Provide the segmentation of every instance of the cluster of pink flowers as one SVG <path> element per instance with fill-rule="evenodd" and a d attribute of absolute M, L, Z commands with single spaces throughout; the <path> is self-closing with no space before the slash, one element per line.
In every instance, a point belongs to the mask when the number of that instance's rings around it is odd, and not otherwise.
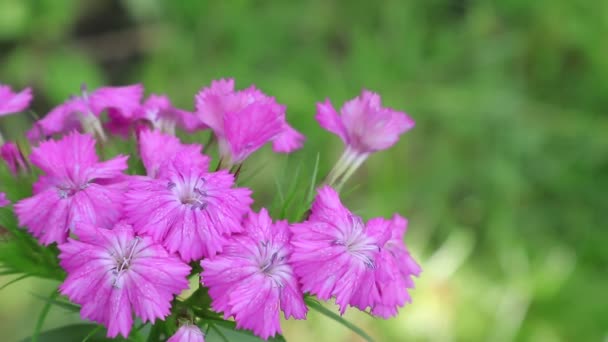
<path fill-rule="evenodd" d="M 286 122 L 286 107 L 253 86 L 243 90 L 234 90 L 234 79 L 223 79 L 212 83 L 195 95 L 195 110 L 191 112 L 174 107 L 165 95 L 150 95 L 145 101 L 143 86 L 104 87 L 91 92 L 86 90 L 53 109 L 33 126 L 26 136 L 35 147 L 27 158 L 14 142 L 3 143 L 0 154 L 15 177 L 35 166 L 43 172 L 33 186 L 33 196 L 15 202 L 14 208 L 19 224 L 45 245 L 57 243 L 60 263 L 68 274 L 59 291 L 81 307 L 81 317 L 106 325 L 108 337 L 129 336 L 135 315 L 145 323 L 164 319 L 170 314 L 175 296 L 188 288 L 193 267 L 201 266 L 200 285 L 207 288 L 213 310 L 235 320 L 237 328 L 249 329 L 264 340 L 281 332 L 280 311 L 286 318 L 305 319 L 308 310 L 304 300 L 305 292 L 325 301 L 334 297 L 342 315 L 349 305 L 383 318 L 396 315 L 397 309 L 411 300 L 408 291 L 420 269 L 403 243 L 408 221 L 397 214 L 392 219 L 374 218 L 366 223 L 343 205 L 337 190 L 370 154 L 391 147 L 415 123 L 405 114 L 382 106 L 379 95 L 367 91 L 345 104 L 338 115 L 329 101 L 318 104 L 316 117 L 322 127 L 340 137 L 346 145 L 345 152 L 317 193 L 304 222 L 273 221 L 266 209 L 252 210 L 252 189 L 235 186 L 234 166 L 240 165 L 254 152 L 269 142 L 275 152 L 288 153 L 303 147 L 304 137 Z M 107 141 L 109 134 L 137 140 L 137 154 L 129 157 L 141 159 L 146 175 L 128 175 L 128 156 L 119 155 L 101 162 L 96 151 L 96 141 Z M 203 145 L 182 143 L 175 135 L 176 128 L 188 132 L 210 129 L 219 148 L 218 169 L 210 172 L 211 158 L 203 153 Z M 0 85 L 0 115 L 24 111 L 33 97 L 29 89 L 14 94 L 9 87 Z M 170 341 L 204 341 L 204 336 L 194 318 L 180 327 Z M 0 192 L 0 206 L 10 205 L 5 195 Z"/>

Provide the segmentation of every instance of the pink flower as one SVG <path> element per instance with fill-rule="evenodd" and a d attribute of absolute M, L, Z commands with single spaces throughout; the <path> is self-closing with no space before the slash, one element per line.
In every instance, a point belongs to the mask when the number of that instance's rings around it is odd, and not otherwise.
<path fill-rule="evenodd" d="M 5 207 L 11 204 L 10 199 L 9 201 L 7 197 L 5 192 L 0 192 L 0 207 Z"/>
<path fill-rule="evenodd" d="M 397 142 L 400 135 L 414 127 L 414 121 L 404 113 L 382 106 L 380 96 L 372 92 L 364 90 L 360 96 L 346 102 L 338 114 L 328 98 L 324 103 L 318 103 L 316 119 L 323 128 L 339 136 L 346 145 L 346 150 L 328 177 L 330 185 L 343 174 L 344 182 L 360 166 L 371 153 L 389 148 Z"/>
<path fill-rule="evenodd" d="M 240 223 L 243 215 L 247 212 L 252 202 L 250 189 L 234 188 L 234 176 L 224 171 L 210 173 L 188 158 L 182 156 L 174 159 L 166 165 L 166 170 L 159 170 L 159 179 L 141 179 L 132 182 L 124 203 L 124 215 L 138 233 L 149 235 L 159 242 L 172 253 L 177 252 L 185 262 L 211 256 L 220 251 L 228 236 L 242 230 Z"/>
<path fill-rule="evenodd" d="M 2 116 L 18 112 L 25 110 L 29 105 L 32 99 L 32 92 L 30 88 L 26 88 L 18 93 L 13 92 L 9 86 L 0 84 L 0 116 Z"/>
<path fill-rule="evenodd" d="M 30 169 L 28 165 L 23 154 L 18 147 L 14 142 L 7 142 L 0 147 L 0 156 L 6 163 L 11 173 L 15 176 L 22 172 L 26 172 Z"/>
<path fill-rule="evenodd" d="M 185 324 L 180 327 L 174 335 L 169 338 L 167 342 L 205 342 L 204 335 L 200 329 L 196 325 L 190 324 Z"/>
<path fill-rule="evenodd" d="M 175 256 L 169 254 L 164 248 L 147 237 L 134 236 L 132 227 L 123 223 L 119 223 L 111 230 L 85 225 L 77 225 L 78 240 L 70 238 L 67 243 L 60 245 L 60 264 L 67 272 L 67 277 L 60 287 L 60 292 L 74 302 L 81 305 L 81 317 L 103 324 L 108 328 L 107 337 L 114 337 L 120 334 L 126 338 L 129 334 L 133 321 L 133 313 L 144 322 L 154 322 L 157 318 L 164 319 L 170 312 L 171 302 L 174 296 L 188 287 L 187 277 L 191 268 Z"/>
<path fill-rule="evenodd" d="M 133 128 L 138 129 L 138 125 L 147 125 L 155 130 L 174 135 L 176 126 L 188 132 L 206 128 L 206 127 L 194 113 L 189 112 L 173 107 L 168 96 L 151 94 L 141 106 L 136 110 L 132 112 L 118 111 L 113 110 L 109 112 L 109 116 L 110 120 L 106 126 L 110 132 L 124 136 L 128 136 Z"/>
<path fill-rule="evenodd" d="M 219 142 L 220 154 L 223 161 L 230 165 L 242 163 L 247 157 L 268 142 L 272 141 L 274 151 L 288 153 L 302 147 L 304 137 L 287 124 L 285 116 L 285 106 L 278 104 L 275 99 L 264 94 L 253 86 L 245 90 L 234 91 L 234 79 L 223 79 L 218 81 L 213 81 L 210 87 L 202 89 L 196 96 L 196 108 L 201 121 L 213 130 Z"/>
<path fill-rule="evenodd" d="M 35 123 L 34 127 L 27 133 L 27 137 L 32 141 L 40 140 L 50 135 L 69 132 L 76 129 L 92 134 L 105 141 L 105 134 L 102 128 L 99 118 L 100 114 L 105 110 L 124 113 L 125 117 L 137 109 L 143 95 L 143 87 L 138 84 L 136 85 L 117 87 L 102 87 L 88 94 L 84 89 L 81 97 L 73 97 L 62 104 L 56 107 L 43 118 Z"/>
<path fill-rule="evenodd" d="M 397 214 L 391 220 L 380 218 L 370 220 L 367 226 L 368 234 L 376 236 L 380 243 L 380 252 L 376 257 L 376 267 L 373 273 L 365 274 L 369 277 L 363 281 L 361 286 L 355 294 L 350 304 L 364 310 L 370 306 L 372 314 L 385 318 L 397 315 L 398 308 L 412 301 L 407 289 L 415 287 L 411 277 L 420 275 L 421 269 L 409 253 L 403 241 L 407 226 L 407 220 Z"/>
<path fill-rule="evenodd" d="M 262 209 L 259 214 L 251 212 L 245 220 L 243 233 L 233 236 L 227 243 L 222 253 L 215 257 L 201 261 L 202 268 L 201 282 L 209 288 L 209 294 L 212 299 L 212 310 L 223 311 L 226 319 L 233 315 L 238 328 L 250 329 L 264 340 L 281 332 L 280 321 L 280 309 L 284 312 L 286 318 L 293 317 L 297 319 L 305 318 L 307 310 L 303 300 L 303 296 L 288 260 L 291 250 L 289 243 L 288 221 L 278 221 L 274 225 L 266 210 Z"/>
<path fill-rule="evenodd" d="M 359 153 L 370 153 L 389 148 L 397 142 L 399 135 L 414 127 L 414 121 L 404 113 L 382 106 L 380 96 L 375 93 L 364 90 L 361 95 L 345 103 L 338 115 L 328 98 L 325 103 L 318 103 L 316 119 L 323 128 L 339 136 L 347 146 Z"/>
<path fill-rule="evenodd" d="M 360 218 L 354 215 L 346 208 L 342 204 L 337 193 L 330 187 L 326 186 L 318 189 L 318 194 L 312 206 L 311 214 L 307 222 L 292 225 L 292 238 L 291 242 L 294 251 L 291 257 L 290 261 L 302 285 L 302 290 L 313 294 L 325 301 L 334 296 L 342 314 L 353 299 L 359 287 L 364 286 L 363 281 L 371 282 L 374 270 L 377 266 L 376 261 L 379 251 L 379 241 L 377 237 L 368 235 L 364 224 Z"/>
<path fill-rule="evenodd" d="M 396 315 L 398 308 L 411 300 L 407 288 L 413 288 L 412 276 L 417 276 L 421 270 L 409 253 L 403 242 L 407 221 L 397 214 L 392 220 L 376 218 L 370 220 L 365 224 L 342 205 L 337 193 L 331 187 L 325 186 L 319 190 L 312 207 L 312 214 L 307 222 L 292 225 L 293 236 L 291 241 L 294 251 L 290 260 L 305 292 L 309 292 L 324 300 L 335 297 L 342 315 L 349 304 L 363 310 L 370 307 L 372 314 L 386 318 Z"/>
<path fill-rule="evenodd" d="M 41 143 L 32 153 L 30 157 L 32 164 L 39 167 L 44 173 L 34 185 L 34 195 L 20 201 L 14 206 L 20 225 L 25 227 L 43 244 L 47 245 L 53 242 L 64 243 L 75 222 L 79 221 L 107 228 L 112 227 L 120 215 L 123 186 L 120 182 L 123 172 L 127 167 L 127 156 L 122 156 L 103 162 L 99 161 L 95 151 L 95 141 L 91 136 L 74 132 L 57 141 L 50 140 Z"/>
<path fill-rule="evenodd" d="M 157 131 L 151 131 L 146 129 L 140 132 L 138 142 L 140 155 L 148 176 L 152 178 L 158 178 L 160 170 L 168 170 L 164 166 L 174 158 L 185 159 L 189 160 L 203 170 L 207 170 L 209 165 L 210 158 L 202 154 L 202 146 L 197 144 L 189 145 L 182 144 L 177 137 L 170 135 L 161 133 Z"/>

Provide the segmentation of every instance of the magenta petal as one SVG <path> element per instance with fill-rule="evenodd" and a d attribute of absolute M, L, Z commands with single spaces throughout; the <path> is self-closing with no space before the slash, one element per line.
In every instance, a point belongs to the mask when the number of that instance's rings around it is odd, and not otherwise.
<path fill-rule="evenodd" d="M 89 103 L 91 111 L 96 115 L 109 108 L 113 108 L 125 113 L 133 113 L 139 106 L 144 93 L 143 85 L 137 84 L 136 85 L 113 87 L 103 87 L 96 90 L 89 95 Z"/>
<path fill-rule="evenodd" d="M 344 143 L 348 143 L 348 139 L 346 131 L 340 117 L 334 108 L 329 99 L 328 99 L 323 103 L 317 103 L 317 114 L 315 118 L 319 123 L 321 127 L 339 136 Z"/>
<path fill-rule="evenodd" d="M 290 153 L 302 147 L 305 139 L 304 135 L 300 133 L 287 124 L 284 124 L 281 132 L 272 140 L 273 150 L 280 153 Z"/>
<path fill-rule="evenodd" d="M 252 153 L 276 136 L 282 131 L 283 125 L 279 117 L 275 114 L 273 106 L 265 104 L 253 104 L 246 107 L 237 113 L 229 112 L 225 114 L 225 136 L 231 151 L 232 161 L 235 164 L 242 162 Z"/>
<path fill-rule="evenodd" d="M 155 131 L 143 130 L 139 135 L 139 152 L 148 176 L 155 178 L 159 176 L 159 172 L 164 166 L 175 158 L 187 159 L 201 169 L 207 170 L 209 165 L 209 157 L 202 154 L 202 146 L 194 144 L 192 145 L 185 145 L 181 143 L 177 137 Z"/>
<path fill-rule="evenodd" d="M 40 120 L 36 122 L 33 128 L 28 133 L 28 137 L 31 141 L 40 139 L 45 136 L 49 136 L 54 134 L 72 131 L 80 128 L 80 121 L 77 115 L 91 115 L 85 103 L 81 98 L 76 97 L 68 100 L 62 104 L 55 107 Z"/>
<path fill-rule="evenodd" d="M 28 107 L 33 97 L 32 92 L 30 88 L 26 88 L 18 93 L 14 93 L 9 86 L 3 85 L 0 84 L 0 116 L 2 116 L 23 111 Z"/>
<path fill-rule="evenodd" d="M 200 329 L 196 325 L 190 324 L 185 324 L 180 327 L 175 334 L 168 339 L 167 342 L 205 342 L 204 335 Z"/>

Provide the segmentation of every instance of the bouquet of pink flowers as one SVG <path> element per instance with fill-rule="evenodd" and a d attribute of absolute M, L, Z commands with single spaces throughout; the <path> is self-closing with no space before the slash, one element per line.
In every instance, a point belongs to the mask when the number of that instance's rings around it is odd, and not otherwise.
<path fill-rule="evenodd" d="M 343 154 L 321 184 L 317 184 L 318 159 L 310 186 L 299 187 L 303 195 L 302 207 L 288 220 L 284 209 L 275 214 L 267 204 L 253 204 L 252 190 L 237 183 L 244 163 L 252 153 L 271 142 L 273 151 L 287 154 L 302 147 L 305 137 L 286 122 L 286 107 L 254 87 L 236 91 L 232 78 L 214 81 L 195 96 L 195 112 L 175 108 L 166 95 L 151 95 L 143 101 L 144 90 L 141 85 L 101 88 L 72 97 L 36 122 L 26 135 L 32 151 L 0 138 L 0 154 L 6 165 L 0 190 L 2 240 L 0 244 L 0 274 L 18 276 L 14 281 L 33 276 L 62 281 L 45 302 L 79 312 L 82 319 L 98 323 L 84 333 L 85 339 L 105 333 L 106 337 L 153 341 L 204 341 L 206 335 L 215 333 L 227 340 L 226 329 L 281 340 L 280 311 L 286 318 L 305 319 L 309 307 L 337 320 L 369 340 L 365 333 L 340 317 L 350 305 L 384 319 L 396 315 L 398 308 L 411 300 L 408 292 L 420 270 L 403 242 L 408 220 L 396 214 L 391 219 L 375 218 L 365 222 L 342 204 L 338 191 L 370 154 L 391 147 L 415 122 L 404 113 L 382 106 L 379 95 L 368 91 L 345 103 L 338 113 L 329 101 L 317 104 L 317 120 L 323 128 L 339 136 L 346 146 Z M 25 111 L 33 97 L 30 88 L 16 94 L 8 86 L 0 85 L 0 116 Z M 177 129 L 187 133 L 210 130 L 207 146 L 183 143 L 175 134 Z M 113 141 L 126 151 L 101 161 L 98 152 L 107 158 Z M 339 315 L 317 302 L 333 299 L 339 307 Z M 205 152 L 215 143 L 218 148 L 215 162 Z M 32 339 L 37 340 L 46 312 L 40 318 Z"/>

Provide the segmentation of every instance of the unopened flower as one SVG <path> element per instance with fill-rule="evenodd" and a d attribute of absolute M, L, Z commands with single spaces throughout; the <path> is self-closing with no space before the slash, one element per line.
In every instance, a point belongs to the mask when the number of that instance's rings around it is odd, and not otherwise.
<path fill-rule="evenodd" d="M 65 133 L 75 130 L 80 130 L 93 135 L 103 140 L 107 140 L 99 118 L 100 114 L 105 110 L 122 112 L 128 115 L 137 109 L 143 95 L 143 87 L 137 83 L 137 85 L 114 87 L 103 87 L 89 93 L 84 89 L 81 96 L 73 97 L 62 104 L 56 107 L 43 118 L 35 123 L 33 128 L 27 134 L 29 140 L 36 141 L 54 134 Z"/>
<path fill-rule="evenodd" d="M 242 163 L 247 157 L 268 142 L 272 141 L 274 152 L 289 153 L 301 147 L 304 139 L 302 135 L 287 124 L 285 116 L 285 106 L 278 104 L 273 97 L 267 96 L 253 86 L 244 90 L 234 91 L 234 79 L 223 79 L 218 81 L 213 81 L 210 87 L 202 89 L 196 96 L 196 109 L 201 121 L 212 129 L 218 141 L 222 161 L 229 165 Z"/>
<path fill-rule="evenodd" d="M 181 143 L 177 137 L 159 132 L 145 129 L 141 131 L 138 137 L 138 146 L 140 155 L 148 176 L 152 178 L 158 178 L 160 170 L 167 170 L 165 166 L 175 158 L 190 160 L 191 163 L 198 166 L 201 170 L 207 170 L 209 165 L 210 158 L 202 154 L 202 146 L 197 144 L 187 145 Z"/>
<path fill-rule="evenodd" d="M 167 342 L 203 342 L 205 341 L 203 332 L 194 324 L 184 324 L 178 329 L 176 333 L 167 340 Z"/>
<path fill-rule="evenodd" d="M 311 215 L 306 222 L 291 225 L 292 237 L 291 242 L 294 251 L 291 257 L 290 261 L 302 285 L 302 290 L 316 295 L 319 299 L 327 300 L 334 296 L 342 314 L 344 312 L 361 286 L 366 286 L 363 281 L 370 282 L 374 279 L 370 277 L 377 266 L 376 261 L 380 247 L 377 237 L 368 235 L 363 221 L 343 206 L 336 191 L 330 187 L 326 186 L 319 189 L 311 210 Z"/>
<path fill-rule="evenodd" d="M 15 209 L 20 225 L 26 227 L 31 234 L 38 238 L 41 243 L 46 245 L 55 242 L 65 242 L 75 222 L 91 223 L 101 227 L 110 228 L 116 222 L 120 215 L 122 195 L 124 188 L 122 171 L 127 168 L 127 156 L 119 156 L 104 162 L 99 161 L 95 151 L 95 141 L 91 136 L 74 132 L 57 141 L 50 140 L 41 143 L 38 147 L 34 148 L 30 157 L 32 164 L 40 168 L 44 173 L 34 185 L 34 195 L 16 203 Z"/>
<path fill-rule="evenodd" d="M 175 127 L 179 128 L 188 132 L 192 132 L 206 127 L 195 114 L 190 112 L 173 107 L 168 97 L 164 95 L 151 94 L 137 110 L 130 112 L 113 110 L 109 111 L 109 120 L 106 126 L 110 132 L 124 136 L 128 136 L 133 129 L 140 130 L 139 126 L 145 126 L 164 133 L 175 135 Z"/>
<path fill-rule="evenodd" d="M 183 260 L 189 261 L 212 256 L 219 252 L 230 234 L 241 231 L 241 219 L 248 210 L 252 202 L 250 190 L 245 188 L 233 188 L 235 177 L 226 171 L 210 172 L 183 155 L 173 159 L 164 170 L 160 170 L 158 179 L 141 178 L 132 182 L 124 203 L 124 215 L 139 234 L 147 234 L 163 244 L 171 253 L 177 252 Z"/>
<path fill-rule="evenodd" d="M 16 93 L 12 91 L 12 90 L 9 86 L 0 84 L 0 116 L 6 115 L 23 111 L 28 107 L 32 99 L 32 92 L 30 88 L 26 88 L 20 92 Z"/>
<path fill-rule="evenodd" d="M 17 145 L 13 142 L 9 141 L 0 147 L 0 157 L 4 160 L 8 167 L 11 173 L 15 176 L 21 173 L 25 173 L 29 171 L 29 166 L 27 163 L 23 154 Z"/>
<path fill-rule="evenodd" d="M 81 305 L 81 317 L 107 326 L 107 337 L 114 337 L 120 334 L 125 338 L 129 335 L 133 322 L 133 313 L 144 322 L 153 322 L 157 319 L 164 319 L 170 312 L 171 302 L 175 296 L 188 287 L 187 277 L 191 268 L 175 256 L 170 254 L 159 244 L 153 242 L 151 238 L 144 236 L 135 236 L 133 230 L 128 224 L 119 223 L 112 229 L 106 229 L 85 225 L 78 225 L 77 230 L 78 240 L 70 238 L 67 243 L 60 245 L 60 265 L 67 271 L 67 277 L 60 287 L 60 292 L 74 302 Z"/>
<path fill-rule="evenodd" d="M 5 192 L 0 192 L 0 207 L 5 207 L 9 205 L 10 205 L 11 202 L 8 199 Z"/>
<path fill-rule="evenodd" d="M 375 93 L 364 90 L 361 95 L 345 103 L 338 114 L 329 100 L 317 104 L 317 112 L 316 119 L 323 128 L 339 136 L 346 146 L 344 153 L 328 177 L 330 185 L 341 176 L 343 176 L 343 183 L 360 166 L 371 153 L 389 148 L 397 142 L 400 135 L 414 127 L 414 121 L 404 113 L 382 106 L 380 96 Z"/>
<path fill-rule="evenodd" d="M 280 310 L 287 319 L 291 316 L 297 319 L 305 318 L 307 310 L 303 300 L 303 295 L 289 261 L 290 252 L 288 224 L 285 220 L 273 223 L 266 210 L 262 209 L 258 215 L 252 212 L 245 219 L 243 233 L 233 236 L 226 244 L 221 254 L 201 262 L 203 269 L 201 276 L 202 283 L 209 288 L 213 310 L 224 312 L 224 318 L 234 316 L 238 328 L 250 329 L 264 340 L 281 332 L 280 321 Z"/>

